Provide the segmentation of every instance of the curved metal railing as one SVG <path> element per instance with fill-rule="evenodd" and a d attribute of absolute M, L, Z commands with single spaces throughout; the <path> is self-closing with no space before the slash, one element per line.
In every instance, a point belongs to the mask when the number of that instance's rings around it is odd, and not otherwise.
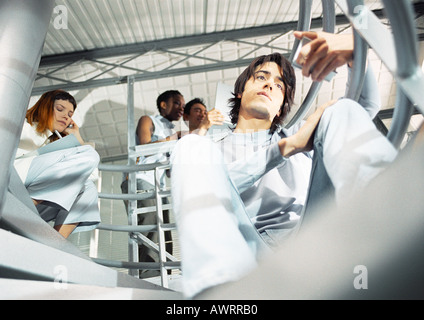
<path fill-rule="evenodd" d="M 123 200 L 132 201 L 152 199 L 156 199 L 157 206 L 148 208 L 134 209 L 133 215 L 135 215 L 156 210 L 157 214 L 157 224 L 151 225 L 137 225 L 131 221 L 138 221 L 129 217 L 129 225 L 113 225 L 101 223 L 96 229 L 117 232 L 128 232 L 131 241 L 141 242 L 157 252 L 159 256 L 159 262 L 120 261 L 104 259 L 92 258 L 92 260 L 102 265 L 110 267 L 123 268 L 131 270 L 160 270 L 162 286 L 168 287 L 167 271 L 173 269 L 181 269 L 181 264 L 179 260 L 172 255 L 166 252 L 165 245 L 164 232 L 177 229 L 175 223 L 163 223 L 162 210 L 168 210 L 172 208 L 171 204 L 163 205 L 161 199 L 170 196 L 170 191 L 160 189 L 159 178 L 160 172 L 170 168 L 169 161 L 156 163 L 136 165 L 121 165 L 99 164 L 98 168 L 100 172 L 117 172 L 126 173 L 135 178 L 131 173 L 135 173 L 141 171 L 154 171 L 156 183 L 154 191 L 149 191 L 141 193 L 131 193 L 130 189 L 128 194 L 112 194 L 99 192 L 99 199 Z M 176 142 L 168 142 L 137 146 L 130 151 L 130 157 L 135 158 L 141 155 L 150 155 L 158 153 L 166 153 L 171 152 Z M 142 234 L 148 232 L 158 232 L 159 236 L 159 244 L 156 244 Z"/>
<path fill-rule="evenodd" d="M 393 32 L 396 53 L 397 69 L 397 77 L 405 79 L 411 78 L 413 81 L 415 77 L 422 77 L 422 72 L 421 68 L 418 64 L 418 52 L 413 10 L 409 1 L 389 1 L 385 0 L 384 3 L 388 17 L 394 27 Z M 388 138 L 398 149 L 408 128 L 409 122 L 414 110 L 414 104 L 403 89 L 397 88 L 397 97 L 392 124 L 388 134 Z"/>
<path fill-rule="evenodd" d="M 399 0 L 395 1 L 383 0 L 386 14 L 392 27 L 392 32 L 388 30 L 370 10 L 366 6 L 362 6 L 355 8 L 353 6 L 358 4 L 353 0 L 346 1 L 342 0 L 334 0 L 345 14 L 354 28 L 360 35 L 376 53 L 397 81 L 398 86 L 397 97 L 393 121 L 387 137 L 397 149 L 399 148 L 408 127 L 409 122 L 415 106 L 424 114 L 424 99 L 422 99 L 422 91 L 424 87 L 424 76 L 420 66 L 418 65 L 417 50 L 417 43 L 412 4 L 407 0 Z M 352 12 L 352 7 L 356 12 Z"/>
<path fill-rule="evenodd" d="M 314 81 L 311 85 L 309 90 L 303 102 L 295 114 L 284 127 L 289 128 L 303 119 L 310 109 L 323 83 Z M 299 3 L 299 18 L 297 28 L 298 31 L 306 31 L 310 30 L 311 20 L 312 0 L 301 0 Z M 323 31 L 334 33 L 335 25 L 335 3 L 331 0 L 322 0 L 323 14 Z M 288 61 L 293 62 L 295 53 L 300 45 L 300 40 L 295 39 L 291 55 Z"/>
<path fill-rule="evenodd" d="M 409 1 L 392 1 L 384 0 L 387 15 L 393 27 L 393 37 L 387 29 L 364 4 L 364 0 L 322 0 L 323 14 L 323 30 L 327 32 L 334 32 L 335 24 L 335 2 L 339 6 L 350 21 L 354 31 L 354 54 L 355 60 L 349 81 L 350 87 L 346 94 L 347 98 L 358 100 L 361 91 L 365 73 L 368 47 L 372 47 L 401 85 L 398 89 L 394 120 L 388 135 L 389 140 L 397 147 L 399 147 L 407 128 L 415 103 L 424 114 L 424 106 L 423 99 L 417 99 L 417 92 L 421 92 L 424 82 L 422 72 L 417 62 L 416 35 L 413 24 L 413 15 Z M 94 260 L 108 266 L 132 269 L 161 269 L 180 268 L 180 262 L 170 255 L 165 253 L 160 263 L 150 263 L 129 261 L 127 262 L 98 259 Z M 145 225 L 141 226 L 135 225 L 118 226 L 100 224 L 99 229 L 119 232 L 138 233 L 160 230 L 167 231 L 174 229 L 176 224 Z M 322 82 L 313 82 L 304 101 L 286 127 L 290 127 L 302 119 L 308 112 L 321 87 Z M 170 163 L 159 163 L 161 164 L 137 165 L 100 165 L 99 170 L 133 173 L 138 171 L 164 169 Z M 166 191 L 159 191 L 156 193 L 152 192 L 127 194 L 112 194 L 100 193 L 99 197 L 104 199 L 127 200 L 142 200 L 169 195 Z M 310 30 L 312 0 L 301 0 L 299 4 L 299 13 L 298 30 L 305 31 Z M 169 152 L 173 147 L 175 142 L 129 148 L 129 157 L 133 158 L 143 150 L 145 155 L 160 152 Z M 291 61 L 301 42 L 296 39 L 293 46 Z"/>

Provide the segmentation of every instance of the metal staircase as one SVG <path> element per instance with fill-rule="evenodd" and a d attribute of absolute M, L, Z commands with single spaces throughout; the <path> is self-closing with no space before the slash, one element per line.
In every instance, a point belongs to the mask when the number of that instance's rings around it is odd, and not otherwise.
<path fill-rule="evenodd" d="M 134 189 L 125 199 L 132 201 L 148 196 L 157 198 L 158 225 L 152 226 L 137 226 L 135 217 L 138 213 L 134 209 L 129 213 L 129 226 L 99 226 L 104 229 L 130 233 L 130 262 L 121 264 L 107 261 L 94 261 L 62 237 L 40 218 L 27 192 L 13 168 L 13 161 L 44 41 L 55 0 L 28 1 L 24 0 L 1 0 L 0 21 L 2 63 L 0 67 L 0 97 L 1 101 L 0 136 L 2 144 L 0 175 L 0 299 L 33 297 L 70 298 L 127 297 L 131 299 L 182 299 L 181 294 L 167 289 L 167 269 L 179 268 L 179 261 L 165 252 L 163 238 L 157 247 L 151 244 L 160 253 L 161 261 L 154 265 L 138 265 L 136 249 L 140 241 L 146 241 L 139 234 L 144 231 L 156 229 L 161 234 L 175 226 L 161 222 L 161 197 L 168 195 L 157 187 L 154 194 L 138 195 Z M 393 36 L 360 1 L 346 1 L 336 0 L 332 2 L 324 1 L 326 10 L 332 15 L 335 2 L 350 20 L 355 29 L 355 59 L 362 58 L 368 44 L 378 53 L 399 84 L 399 102 L 392 131 L 388 136 L 394 145 L 398 146 L 410 116 L 411 105 L 415 105 L 420 112 L 424 114 L 424 101 L 421 96 L 424 85 L 424 75 L 417 61 L 416 41 L 410 1 L 383 1 L 393 29 Z M 127 267 L 131 270 L 147 267 L 161 270 L 161 286 L 115 271 L 105 265 Z M 251 298 L 257 284 L 254 280 L 266 281 L 273 270 L 269 265 L 264 265 L 262 279 L 257 273 L 236 288 L 244 291 L 227 291 L 229 298 Z M 141 168 L 131 162 L 139 152 L 146 152 L 146 147 L 137 147 L 131 142 L 129 146 L 131 152 L 128 165 L 121 168 L 104 166 L 100 170 L 116 170 L 133 174 Z M 407 256 L 394 255 L 402 259 L 415 257 L 416 252 L 407 244 L 415 244 L 412 240 L 404 242 L 405 237 L 394 234 L 392 238 L 405 249 L 410 249 Z M 372 236 L 383 236 L 373 243 L 373 249 L 382 249 L 384 237 L 391 236 L 379 229 Z M 354 71 L 355 87 L 359 89 L 363 62 Z M 129 113 L 133 108 L 132 87 L 133 81 L 129 77 L 128 81 Z M 288 298 L 291 291 L 300 292 L 302 284 L 294 283 L 293 287 L 286 287 L 285 294 Z M 414 219 L 408 226 L 414 226 L 414 221 L 421 221 L 420 209 L 416 209 Z M 333 292 L 323 290 L 318 298 L 332 297 Z M 422 240 L 422 228 L 410 234 Z M 134 131 L 133 114 L 129 124 L 129 137 Z M 149 168 L 156 171 L 168 164 L 159 164 Z M 343 254 L 338 248 L 333 248 L 334 257 Z M 303 247 L 306 257 L 314 255 L 309 249 Z M 298 272 L 298 266 L 286 265 L 289 276 L 291 267 Z M 315 289 L 323 284 L 314 277 Z M 268 292 L 275 294 L 276 281 Z M 412 283 L 414 277 L 409 272 L 407 279 Z M 411 161 L 411 165 L 418 166 L 423 162 Z M 225 298 L 218 289 L 215 296 Z M 299 257 L 299 252 L 293 253 L 294 261 Z M 422 203 L 416 200 L 417 208 L 422 208 Z M 65 285 L 69 286 L 63 292 L 59 289 Z M 120 201 L 125 195 L 115 195 Z M 313 261 L 306 268 L 316 266 Z M 347 297 L 358 297 L 345 292 Z M 351 239 L 357 239 L 353 230 Z M 372 204 L 368 196 L 366 205 Z M 363 258 L 372 259 L 369 253 Z M 282 277 L 287 283 L 293 280 Z M 381 215 L 381 221 L 385 222 L 385 216 Z M 308 5 L 308 0 L 299 2 Z M 352 223 L 363 223 L 354 219 Z M 387 281 L 383 276 L 379 282 Z M 364 20 L 368 27 L 363 29 Z M 166 148 L 157 144 L 156 148 Z M 421 267 L 423 259 L 418 259 Z M 272 298 L 279 297 L 277 292 Z M 302 12 L 308 12 L 306 6 Z M 331 231 L 325 237 L 331 237 Z M 307 26 L 308 20 L 302 24 Z M 354 251 L 357 247 L 349 247 Z M 422 273 L 418 280 L 422 281 Z"/>
<path fill-rule="evenodd" d="M 0 27 L 2 35 L 0 42 L 0 51 L 2 55 L 2 64 L 0 68 L 0 92 L 2 115 L 0 122 L 0 134 L 3 144 L 0 159 L 2 164 L 0 171 L 0 298 L 12 298 L 7 293 L 13 291 L 15 298 L 25 298 L 28 286 L 41 293 L 47 287 L 52 298 L 58 292 L 53 285 L 66 284 L 74 289 L 61 292 L 66 294 L 72 292 L 81 294 L 80 299 L 85 296 L 78 286 L 89 286 L 99 294 L 91 298 L 100 298 L 112 288 L 130 288 L 134 290 L 131 296 L 136 298 L 179 299 L 181 295 L 165 288 L 130 276 L 98 264 L 61 236 L 40 218 L 24 186 L 13 168 L 13 163 L 32 87 L 39 62 L 43 45 L 55 0 L 26 1 L 22 0 L 9 1 L 1 0 Z"/>

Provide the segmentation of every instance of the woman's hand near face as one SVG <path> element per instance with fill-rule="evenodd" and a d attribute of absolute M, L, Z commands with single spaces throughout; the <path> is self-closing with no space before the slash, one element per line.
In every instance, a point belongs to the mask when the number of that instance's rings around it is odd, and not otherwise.
<path fill-rule="evenodd" d="M 67 134 L 76 134 L 74 133 L 79 132 L 79 127 L 71 118 L 71 121 L 68 127 L 66 128 L 65 128 L 64 132 Z"/>
<path fill-rule="evenodd" d="M 70 123 L 70 124 L 64 131 L 64 133 L 69 134 L 73 134 L 82 145 L 85 144 L 85 143 L 80 134 L 79 127 L 72 119 Z"/>

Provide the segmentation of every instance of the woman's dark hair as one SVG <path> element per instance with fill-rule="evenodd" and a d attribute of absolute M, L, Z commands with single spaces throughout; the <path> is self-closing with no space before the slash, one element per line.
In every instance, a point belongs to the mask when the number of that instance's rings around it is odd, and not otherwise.
<path fill-rule="evenodd" d="M 280 108 L 280 115 L 274 118 L 270 129 L 272 133 L 280 126 L 287 115 L 289 113 L 294 100 L 296 83 L 296 78 L 294 70 L 289 61 L 280 53 L 271 53 L 273 54 L 261 56 L 252 61 L 250 65 L 243 71 L 237 79 L 234 86 L 233 98 L 229 99 L 231 110 L 229 114 L 231 120 L 233 124 L 237 123 L 242 99 L 237 96 L 241 96 L 244 90 L 246 82 L 253 76 L 257 68 L 257 67 L 269 62 L 275 62 L 280 68 L 283 75 L 283 81 L 285 89 L 283 102 Z"/>

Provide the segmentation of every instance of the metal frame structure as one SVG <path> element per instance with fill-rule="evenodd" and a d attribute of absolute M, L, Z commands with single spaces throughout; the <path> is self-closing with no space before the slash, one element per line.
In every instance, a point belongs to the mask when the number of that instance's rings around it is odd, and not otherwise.
<path fill-rule="evenodd" d="M 424 103 L 420 96 L 420 88 L 424 88 L 424 78 L 422 70 L 418 63 L 418 59 L 417 38 L 415 30 L 413 9 L 408 1 L 383 1 L 389 19 L 393 27 L 393 35 L 379 21 L 367 7 L 363 5 L 363 1 L 357 0 L 348 1 L 336 0 L 337 3 L 346 15 L 357 33 L 372 47 L 395 78 L 399 86 L 397 93 L 397 107 L 395 108 L 394 121 L 388 135 L 389 140 L 398 148 L 404 136 L 411 116 L 414 110 L 414 104 L 424 114 Z"/>
<path fill-rule="evenodd" d="M 0 134 L 3 142 L 3 151 L 0 155 L 0 162 L 4 164 L 0 170 L 0 237 L 3 243 L 12 243 L 0 258 L 0 275 L 15 278 L 55 281 L 56 277 L 52 268 L 60 262 L 66 264 L 72 272 L 71 282 L 94 285 L 139 287 L 158 289 L 140 280 L 125 276 L 95 263 L 68 242 L 60 237 L 36 214 L 36 210 L 13 168 L 13 160 L 30 95 L 55 88 L 55 86 L 32 88 L 41 56 L 41 50 L 53 6 L 54 0 L 27 1 L 23 0 L 1 1 L 2 7 L 0 14 L 2 37 L 0 41 L 0 50 L 3 62 L 0 68 L 0 92 L 2 111 Z M 363 0 L 335 1 L 343 11 L 355 29 L 355 61 L 362 61 L 354 70 L 355 91 L 359 88 L 363 74 L 366 49 L 366 41 L 377 53 L 393 75 L 400 86 L 398 99 L 399 105 L 395 110 L 395 124 L 388 136 L 396 146 L 404 134 L 405 125 L 413 111 L 412 105 L 421 113 L 424 114 L 424 102 L 420 94 L 424 86 L 424 75 L 417 61 L 417 39 L 413 22 L 413 12 L 409 0 L 397 1 L 383 0 L 388 17 L 393 27 L 393 36 L 378 20 L 377 16 L 363 5 Z M 162 286 L 167 288 L 166 269 L 180 266 L 178 261 L 167 262 L 170 257 L 165 254 L 163 235 L 157 248 L 160 254 L 160 263 L 156 265 L 141 265 L 136 262 L 137 254 L 134 249 L 141 237 L 137 233 L 155 228 L 162 234 L 174 225 L 164 225 L 161 219 L 162 208 L 160 198 L 168 194 L 156 187 L 155 194 L 145 195 L 137 195 L 135 189 L 135 171 L 146 169 L 158 170 L 169 164 L 159 164 L 147 167 L 135 166 L 134 158 L 147 152 L 166 152 L 172 149 L 172 144 L 151 147 L 135 146 L 134 140 L 133 87 L 134 81 L 165 76 L 171 74 L 193 73 L 212 68 L 234 67 L 234 61 L 225 63 L 217 61 L 208 61 L 212 64 L 189 68 L 170 69 L 152 74 L 146 71 L 125 78 L 93 79 L 82 83 L 62 82 L 59 87 L 70 90 L 81 87 L 94 87 L 111 85 L 128 82 L 128 142 L 129 150 L 128 165 L 120 168 L 101 165 L 100 170 L 117 170 L 123 172 L 130 172 L 131 186 L 129 195 L 116 197 L 121 200 L 125 198 L 132 202 L 128 226 L 103 226 L 103 229 L 130 232 L 130 262 L 124 266 L 131 269 L 141 267 L 160 268 L 162 276 Z M 139 213 L 135 210 L 134 201 L 150 196 L 157 198 L 158 225 L 152 226 L 136 226 L 136 215 Z M 17 250 L 31 260 L 26 260 L 12 255 Z M 54 72 L 49 72 L 42 77 L 54 79 Z M 124 67 L 125 63 L 118 65 L 111 64 L 111 68 Z M 49 261 L 37 254 L 40 252 L 49 257 Z M 98 260 L 97 262 L 117 266 L 107 261 Z M 244 64 L 248 62 L 242 59 L 235 63 Z M 99 60 L 93 53 L 89 59 Z M 241 34 L 234 33 L 234 37 L 242 38 Z M 323 0 L 327 5 L 327 10 L 333 7 Z M 43 65 L 49 60 L 45 57 Z M 362 28 L 365 22 L 368 28 Z M 73 63 L 72 58 L 66 63 Z M 53 58 L 50 63 L 55 63 Z"/>
<path fill-rule="evenodd" d="M 68 90 L 86 89 L 117 85 L 129 82 L 127 78 L 132 77 L 134 82 L 140 82 L 171 77 L 246 66 L 250 61 L 245 54 L 236 60 L 210 59 L 203 53 L 210 48 L 226 43 L 234 43 L 249 44 L 252 48 L 251 53 L 264 47 L 285 52 L 289 59 L 290 49 L 276 45 L 273 41 L 277 40 L 296 28 L 301 30 L 307 28 L 309 22 L 311 30 L 322 27 L 331 32 L 331 24 L 338 25 L 349 24 L 349 19 L 347 15 L 338 15 L 333 18 L 335 2 L 342 8 L 344 1 L 340 1 L 341 5 L 333 0 L 326 0 L 322 2 L 323 10 L 323 18 L 310 19 L 310 15 L 305 19 L 312 1 L 299 1 L 303 13 L 299 15 L 299 23 L 290 22 L 238 30 L 227 31 L 147 42 L 101 49 L 94 49 L 71 53 L 42 57 L 35 84 L 31 95 L 38 95 L 45 91 L 60 88 Z M 173 59 L 172 64 L 153 71 L 146 69 L 135 68 L 131 63 L 147 57 L 153 52 L 159 55 L 169 55 Z M 64 79 L 58 72 L 82 63 L 88 63 L 94 67 L 95 72 L 86 81 Z M 319 83 L 313 83 L 309 92 L 302 104 L 303 113 L 298 112 L 295 117 L 285 126 L 289 127 L 305 115 L 318 92 Z M 253 35 L 257 36 L 272 35 L 271 40 L 266 43 L 255 43 Z M 380 20 L 386 17 L 383 9 L 369 11 L 375 16 L 374 20 Z M 113 71 L 118 68 L 127 70 L 130 75 L 126 76 L 111 76 Z M 417 2 L 413 4 L 414 10 L 420 15 L 424 10 L 424 3 Z M 388 138 L 398 146 L 401 141 L 394 142 L 396 127 L 393 125 Z M 355 81 L 351 81 L 351 92 L 349 96 L 355 99 Z M 126 156 L 123 154 L 118 157 L 111 156 L 104 159 L 109 162 L 113 159 L 121 159 Z M 396 105 L 403 102 L 401 90 L 397 95 Z M 396 130 L 405 131 L 407 129 L 398 127 Z M 195 50 L 187 50 L 193 46 L 197 46 Z M 422 33 L 417 39 L 421 41 L 423 37 Z M 404 126 L 407 126 L 407 120 L 403 120 Z M 356 71 L 356 76 L 362 73 Z M 300 24 L 302 19 L 305 25 Z M 418 17 L 412 17 L 413 21 Z M 398 138 L 402 134 L 396 134 Z"/>
<path fill-rule="evenodd" d="M 129 262 L 124 262 L 101 259 L 94 259 L 94 261 L 106 266 L 123 268 L 127 268 L 132 276 L 138 277 L 138 270 L 160 270 L 161 285 L 166 288 L 169 288 L 168 269 L 181 269 L 181 263 L 177 258 L 166 252 L 164 235 L 166 231 L 177 229 L 174 223 L 169 223 L 165 224 L 163 220 L 163 210 L 172 210 L 172 204 L 162 205 L 162 198 L 171 196 L 169 189 L 160 189 L 160 172 L 170 168 L 169 162 L 163 163 L 140 165 L 135 164 L 135 159 L 142 155 L 148 155 L 171 152 L 177 141 L 141 146 L 133 146 L 129 148 L 128 165 L 113 165 L 99 164 L 99 171 L 105 171 L 124 172 L 129 174 L 129 183 L 128 194 L 109 194 L 99 193 L 99 199 L 128 200 L 128 225 L 123 226 L 99 224 L 98 229 L 120 232 L 129 232 Z M 135 174 L 138 171 L 147 171 L 154 170 L 155 174 L 155 188 L 154 192 L 148 192 L 138 193 Z M 142 243 L 159 254 L 159 262 L 139 262 L 138 247 Z M 145 225 L 139 226 L 137 216 L 149 212 L 155 212 L 157 217 L 157 225 Z M 156 199 L 156 206 L 143 208 L 137 208 L 137 200 L 145 200 L 148 199 Z M 156 244 L 142 234 L 142 232 L 158 232 L 159 243 Z"/>
<path fill-rule="evenodd" d="M 240 281 L 230 284 L 223 288 L 212 289 L 202 297 L 208 299 L 221 298 L 254 299 L 258 298 L 275 299 L 423 299 L 423 270 L 422 239 L 423 231 L 422 216 L 423 140 L 424 126 L 418 131 L 421 135 L 401 151 L 397 160 L 380 176 L 348 203 L 351 207 L 345 206 L 325 208 L 332 214 L 323 215 L 301 236 L 288 246 L 266 261 L 256 270 Z M 360 37 L 359 41 L 368 43 L 380 56 L 400 85 L 398 103 L 395 110 L 394 131 L 389 137 L 394 145 L 398 146 L 400 138 L 404 136 L 405 123 L 414 111 L 414 104 L 419 113 L 424 114 L 423 102 L 420 96 L 424 86 L 423 78 L 424 74 L 418 61 L 416 44 L 417 40 L 414 28 L 413 10 L 408 0 L 401 1 L 383 0 L 393 30 L 393 34 L 380 24 L 364 5 L 362 0 L 335 0 L 349 18 L 356 31 Z M 352 286 L 352 267 L 355 276 L 357 267 L 367 270 L 367 266 L 373 269 L 372 285 L 359 288 L 354 280 Z M 397 221 L 399 210 L 406 214 L 405 223 Z M 355 63 L 358 57 L 357 42 L 355 37 Z M 273 284 L 264 289 L 264 284 Z M 411 171 L 411 167 L 417 167 L 416 171 Z M 353 77 L 361 78 L 361 74 Z"/>
<path fill-rule="evenodd" d="M 172 150 L 174 143 L 164 143 L 158 146 L 136 146 L 134 134 L 135 130 L 133 86 L 137 76 L 131 76 L 127 78 L 128 92 L 128 102 L 127 106 L 128 122 L 128 166 L 113 166 L 101 165 L 100 170 L 114 170 L 119 169 L 124 172 L 129 169 L 129 192 L 134 195 L 117 196 L 100 194 L 100 197 L 112 199 L 130 199 L 128 208 L 130 228 L 123 228 L 130 233 L 129 242 L 129 253 L 130 260 L 127 265 L 130 269 L 131 274 L 136 275 L 136 267 L 157 268 L 161 269 L 161 280 L 164 287 L 168 285 L 165 269 L 171 265 L 166 262 L 167 258 L 174 262 L 174 257 L 166 256 L 164 247 L 163 228 L 169 228 L 169 226 L 164 226 L 161 221 L 161 201 L 157 201 L 158 205 L 157 209 L 158 225 L 137 227 L 137 214 L 141 213 L 136 207 L 136 199 L 145 199 L 146 195 L 136 195 L 136 183 L 135 172 L 137 168 L 135 160 L 140 154 L 147 155 L 160 152 L 166 153 Z M 365 7 L 362 0 L 344 1 L 322 0 L 324 16 L 323 20 L 323 30 L 327 32 L 334 32 L 334 27 L 336 23 L 335 8 L 336 3 L 340 6 L 352 23 L 366 23 L 362 19 L 358 19 L 358 15 L 362 15 Z M 355 62 L 350 80 L 351 86 L 345 97 L 357 100 L 363 83 L 367 58 L 368 46 L 359 31 L 354 30 Z M 392 142 L 398 147 L 405 133 L 413 108 L 405 109 L 405 105 L 401 103 L 395 114 L 395 124 L 388 134 Z M 321 82 L 313 82 L 305 99 L 296 114 L 287 125 L 288 128 L 301 120 L 307 113 L 321 86 Z M 159 251 L 160 259 L 160 264 L 137 263 L 138 257 L 137 246 L 140 241 Z M 311 18 L 312 0 L 300 2 L 299 20 L 297 26 L 297 30 L 309 30 L 312 23 Z M 148 230 L 157 230 L 160 239 L 158 248 L 154 247 L 147 238 L 135 233 L 139 229 Z M 378 30 L 385 29 L 387 34 L 387 28 L 383 27 L 374 13 L 367 11 L 373 22 L 379 24 Z M 293 54 L 301 42 L 296 40 L 289 60 L 293 60 Z M 400 102 L 410 103 L 408 98 L 400 91 Z M 156 199 L 160 200 L 160 191 L 156 182 Z M 114 228 L 113 226 L 103 227 L 99 227 L 117 231 L 123 227 Z M 111 266 L 118 266 L 112 262 L 109 262 Z M 146 196 L 152 198 L 155 195 L 151 194 Z M 138 170 L 143 170 L 147 167 L 143 166 Z M 412 16 L 408 16 L 409 20 L 413 21 Z M 171 263 L 174 267 L 180 265 Z M 385 47 L 380 50 L 389 50 Z M 388 51 L 389 55 L 394 51 Z M 107 264 L 106 260 L 101 262 Z"/>
<path fill-rule="evenodd" d="M 109 194 L 99 193 L 99 199 L 128 200 L 128 205 L 127 209 L 128 215 L 128 225 L 124 226 L 110 225 L 99 224 L 98 229 L 120 232 L 129 232 L 128 243 L 129 261 L 125 262 L 102 259 L 93 259 L 104 266 L 124 268 L 129 269 L 129 274 L 135 277 L 139 276 L 139 270 L 160 270 L 161 286 L 168 288 L 169 284 L 167 269 L 179 269 L 182 265 L 175 257 L 166 252 L 164 235 L 166 231 L 175 230 L 175 224 L 165 224 L 163 221 L 163 210 L 172 210 L 172 204 L 162 205 L 162 198 L 170 198 L 171 195 L 169 190 L 160 189 L 159 176 L 161 171 L 169 168 L 169 162 L 165 163 L 138 165 L 136 163 L 137 158 L 141 156 L 146 156 L 159 153 L 167 153 L 172 151 L 176 141 L 159 143 L 148 145 L 136 145 L 135 138 L 134 99 L 134 77 L 127 77 L 127 111 L 128 133 L 128 154 L 127 165 L 115 165 L 99 164 L 99 171 L 108 171 L 119 172 L 128 174 L 128 194 Z M 136 172 L 153 170 L 155 178 L 155 192 L 150 192 L 138 193 L 136 179 Z M 159 257 L 159 263 L 153 262 L 139 262 L 138 248 L 141 243 L 158 253 Z M 156 211 L 157 221 L 157 225 L 138 225 L 138 215 L 147 213 Z M 137 208 L 137 200 L 145 200 L 148 199 L 156 199 L 156 206 L 144 208 Z M 159 244 L 156 244 L 141 233 L 144 232 L 158 232 Z"/>
<path fill-rule="evenodd" d="M 93 261 L 60 235 L 40 217 L 27 191 L 13 167 L 13 163 L 31 91 L 40 59 L 41 51 L 54 4 L 53 0 L 30 1 L 22 0 L 8 1 L 1 1 L 0 28 L 2 35 L 0 42 L 0 51 L 2 58 L 2 64 L 0 68 L 0 92 L 2 111 L 0 133 L 3 143 L 1 155 L 0 182 L 0 242 L 2 246 L 0 258 L 0 277 L 27 280 L 39 280 L 51 282 L 63 281 L 94 286 L 115 287 L 127 287 L 154 290 L 163 290 L 163 288 L 104 267 Z M 58 276 L 58 266 L 62 273 Z"/>
<path fill-rule="evenodd" d="M 0 70 L 0 94 L 2 101 L 1 105 L 0 134 L 4 142 L 0 156 L 0 162 L 2 166 L 0 170 L 0 218 L 3 206 L 14 158 L 23 124 L 25 112 L 29 101 L 31 90 L 33 86 L 41 55 L 44 40 L 46 36 L 49 20 L 53 10 L 53 0 L 43 0 L 38 7 L 20 0 L 13 4 L 7 1 L 2 1 L 2 9 L 0 13 L 1 29 L 0 48 L 2 63 Z M 16 39 L 16 33 L 22 34 L 22 39 Z"/>
<path fill-rule="evenodd" d="M 249 43 L 256 50 L 265 47 L 283 52 L 289 57 L 291 48 L 274 47 L 271 41 L 262 45 L 254 42 L 248 38 L 270 35 L 274 36 L 273 40 L 277 39 L 298 27 L 296 22 L 283 23 L 260 27 L 254 27 L 241 30 L 218 32 L 209 34 L 170 39 L 103 49 L 96 49 L 73 53 L 42 57 L 37 79 L 50 79 L 54 84 L 33 87 L 32 95 L 38 95 L 46 91 L 57 89 L 72 90 L 111 86 L 128 82 L 126 77 L 104 77 L 105 72 L 100 72 L 89 80 L 80 82 L 71 81 L 58 77 L 55 72 L 66 68 L 74 64 L 84 62 L 90 62 L 108 67 L 107 72 L 111 71 L 116 68 L 126 68 L 131 72 L 135 82 L 191 74 L 208 71 L 223 70 L 231 68 L 247 66 L 251 60 L 246 54 L 238 59 L 229 61 L 206 58 L 202 53 L 206 49 L 224 42 Z M 169 53 L 182 57 L 173 65 L 154 72 L 130 67 L 125 65 L 151 51 L 161 54 Z M 309 19 L 309 28 L 319 28 L 324 25 L 330 30 L 331 26 L 321 18 Z M 343 15 L 335 16 L 333 11 L 334 25 L 341 25 L 349 23 L 348 19 Z M 178 50 L 192 46 L 201 46 L 199 50 L 194 53 L 188 54 Z M 193 66 L 183 66 L 187 59 L 194 59 L 199 61 L 199 65 Z M 113 57 L 124 57 L 121 63 L 112 63 L 104 60 Z M 384 18 L 383 10 L 376 10 L 372 12 L 379 18 Z M 333 0 L 325 0 L 325 9 L 329 8 Z"/>
<path fill-rule="evenodd" d="M 296 113 L 285 127 L 289 128 L 303 119 L 310 109 L 322 85 L 322 82 L 313 82 L 302 104 Z M 335 3 L 331 0 L 322 0 L 323 14 L 323 22 L 322 20 L 323 31 L 334 33 L 336 20 L 335 13 Z M 299 1 L 300 8 L 298 24 L 296 30 L 302 31 L 306 31 L 310 30 L 312 22 L 311 20 L 312 0 Z M 294 56 L 293 56 L 300 44 L 300 41 L 296 39 L 289 60 L 293 62 Z"/>

